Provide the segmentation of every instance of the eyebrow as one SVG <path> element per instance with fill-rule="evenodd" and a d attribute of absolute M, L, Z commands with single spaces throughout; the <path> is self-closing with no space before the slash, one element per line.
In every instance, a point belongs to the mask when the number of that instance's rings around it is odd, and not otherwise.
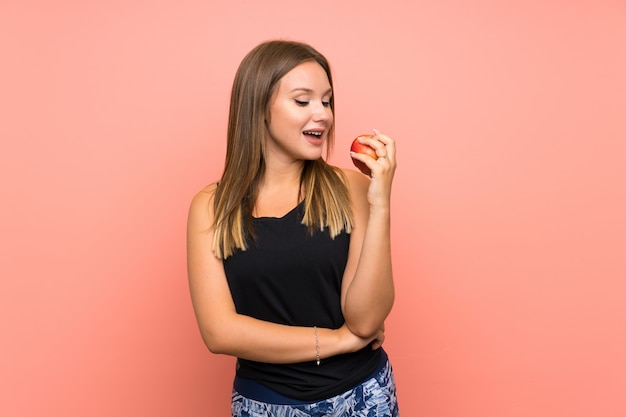
<path fill-rule="evenodd" d="M 314 91 L 312 89 L 300 87 L 299 88 L 295 88 L 290 91 L 291 93 L 299 91 L 302 91 L 308 93 L 313 93 Z M 324 94 L 324 95 L 331 94 L 332 92 L 332 88 L 329 88 Z"/>

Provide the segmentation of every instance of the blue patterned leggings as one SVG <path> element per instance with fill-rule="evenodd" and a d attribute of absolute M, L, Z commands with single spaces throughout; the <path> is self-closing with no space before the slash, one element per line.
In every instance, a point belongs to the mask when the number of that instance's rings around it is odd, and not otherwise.
<path fill-rule="evenodd" d="M 232 417 L 400 417 L 397 401 L 395 383 L 391 366 L 388 360 L 379 372 L 367 380 L 344 393 L 328 399 L 315 402 L 292 405 L 270 404 L 244 397 L 234 389 L 232 395 Z"/>

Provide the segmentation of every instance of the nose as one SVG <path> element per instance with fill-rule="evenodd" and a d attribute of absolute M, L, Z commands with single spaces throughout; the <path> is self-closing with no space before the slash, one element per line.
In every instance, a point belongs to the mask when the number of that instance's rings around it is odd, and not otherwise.
<path fill-rule="evenodd" d="M 332 110 L 329 106 L 325 106 L 320 102 L 321 103 L 317 103 L 314 107 L 313 114 L 313 120 L 316 121 L 326 121 L 332 118 Z"/>

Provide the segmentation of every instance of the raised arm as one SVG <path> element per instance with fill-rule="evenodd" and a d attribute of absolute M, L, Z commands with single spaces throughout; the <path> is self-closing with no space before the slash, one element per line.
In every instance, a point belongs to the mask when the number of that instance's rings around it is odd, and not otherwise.
<path fill-rule="evenodd" d="M 211 249 L 213 236 L 213 207 L 212 200 L 215 187 L 209 186 L 194 197 L 189 212 L 187 232 L 187 248 L 188 278 L 192 302 L 202 338 L 211 352 L 230 355 L 246 359 L 270 363 L 291 363 L 316 360 L 316 340 L 313 328 L 280 325 L 256 319 L 237 313 L 227 283 L 222 261 L 215 257 Z M 363 338 L 355 336 L 345 326 L 336 330 L 317 328 L 317 341 L 321 358 L 354 351 L 363 347 L 376 337 Z"/>
<path fill-rule="evenodd" d="M 395 151 L 395 142 L 388 136 L 379 133 L 374 137 L 363 142 L 375 148 L 379 157 L 378 162 L 367 155 L 355 155 L 354 158 L 366 163 L 371 170 L 371 180 L 356 171 L 346 171 L 350 190 L 355 224 L 352 232 L 348 262 L 345 272 L 342 291 L 342 308 L 347 325 L 353 333 L 362 337 L 370 337 L 381 328 L 393 305 L 394 295 L 390 241 L 390 201 L 392 181 L 396 166 Z"/>

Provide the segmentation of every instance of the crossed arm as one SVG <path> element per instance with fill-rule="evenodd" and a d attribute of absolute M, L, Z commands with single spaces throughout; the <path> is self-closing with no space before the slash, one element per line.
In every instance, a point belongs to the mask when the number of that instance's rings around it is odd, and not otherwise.
<path fill-rule="evenodd" d="M 291 363 L 316 360 L 317 352 L 313 328 L 282 325 L 260 320 L 237 313 L 227 282 L 222 261 L 214 256 L 212 251 L 213 197 L 216 185 L 210 185 L 194 197 L 189 212 L 187 234 L 187 247 L 188 277 L 192 303 L 202 337 L 210 352 L 230 355 L 245 359 L 269 363 Z M 345 323 L 340 329 L 317 328 L 317 342 L 320 356 L 324 358 L 358 350 L 373 342 L 373 348 L 380 347 L 384 338 L 383 325 L 393 303 L 394 295 L 389 237 L 389 195 L 394 166 L 389 168 L 381 164 L 382 168 L 374 165 L 371 182 L 361 174 L 354 171 L 345 171 L 353 203 L 354 222 L 348 260 L 343 279 L 341 300 Z"/>
<path fill-rule="evenodd" d="M 214 186 L 210 186 L 196 195 L 190 207 L 187 235 L 188 278 L 192 302 L 202 338 L 211 352 L 230 355 L 246 359 L 270 363 L 291 363 L 316 360 L 317 351 L 313 328 L 282 325 L 260 320 L 237 313 L 227 283 L 222 261 L 214 256 L 211 250 L 213 234 L 211 230 L 212 220 L 212 199 Z M 359 350 L 373 340 L 383 337 L 382 333 L 366 337 L 360 337 L 354 334 L 345 325 L 338 329 L 317 328 L 319 353 L 322 358 Z"/>

